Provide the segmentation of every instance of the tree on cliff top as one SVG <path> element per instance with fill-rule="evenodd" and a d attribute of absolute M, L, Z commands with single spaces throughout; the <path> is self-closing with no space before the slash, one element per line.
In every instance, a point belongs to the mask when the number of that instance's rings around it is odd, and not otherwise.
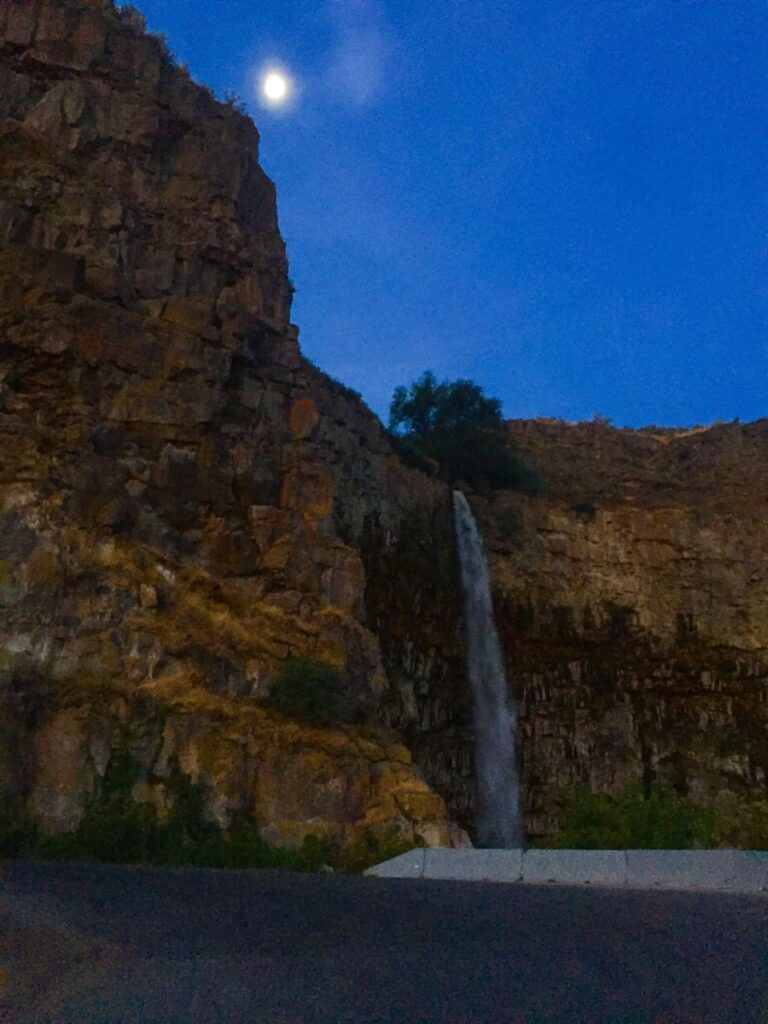
<path fill-rule="evenodd" d="M 479 385 L 467 379 L 438 382 L 432 371 L 426 371 L 408 388 L 400 385 L 395 389 L 390 407 L 389 427 L 397 452 L 413 466 L 430 459 L 438 464 L 441 474 L 449 483 L 463 481 L 476 487 L 536 490 L 537 476 L 511 449 L 498 398 L 487 397 Z"/>

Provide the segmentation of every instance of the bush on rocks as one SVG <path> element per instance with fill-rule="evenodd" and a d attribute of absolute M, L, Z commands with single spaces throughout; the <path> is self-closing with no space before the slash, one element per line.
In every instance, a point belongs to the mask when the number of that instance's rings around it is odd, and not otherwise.
<path fill-rule="evenodd" d="M 269 696 L 264 701 L 265 705 L 279 711 L 288 716 L 298 718 L 311 723 L 323 725 L 352 724 L 358 719 L 357 709 L 353 703 L 343 692 L 338 674 L 331 666 L 323 662 L 300 657 L 286 659 L 279 671 Z"/>

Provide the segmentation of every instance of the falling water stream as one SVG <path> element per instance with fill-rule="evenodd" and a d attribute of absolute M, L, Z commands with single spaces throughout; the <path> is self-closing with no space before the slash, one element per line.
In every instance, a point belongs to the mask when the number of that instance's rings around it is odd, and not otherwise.
<path fill-rule="evenodd" d="M 478 845 L 487 848 L 517 848 L 523 845 L 516 757 L 516 713 L 509 701 L 499 642 L 495 624 L 488 571 L 480 535 L 467 499 L 459 490 L 453 492 L 456 530 L 464 596 L 468 672 L 473 693 L 475 733 L 475 765 L 477 800 L 476 825 Z"/>

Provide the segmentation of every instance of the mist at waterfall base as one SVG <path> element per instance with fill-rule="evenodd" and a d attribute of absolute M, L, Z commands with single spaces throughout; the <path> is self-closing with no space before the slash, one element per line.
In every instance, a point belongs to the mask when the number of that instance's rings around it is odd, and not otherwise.
<path fill-rule="evenodd" d="M 480 535 L 465 494 L 458 490 L 453 492 L 456 532 L 464 597 L 467 664 L 473 695 L 475 744 L 476 806 L 476 845 L 487 848 L 516 848 L 524 846 L 516 757 L 516 712 L 508 701 L 506 680 L 495 623 L 488 571 Z"/>

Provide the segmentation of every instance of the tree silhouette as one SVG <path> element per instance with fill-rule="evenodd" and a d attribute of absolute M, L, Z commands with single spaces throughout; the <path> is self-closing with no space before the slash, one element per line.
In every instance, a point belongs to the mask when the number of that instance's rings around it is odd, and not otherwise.
<path fill-rule="evenodd" d="M 426 371 L 408 388 L 400 385 L 395 389 L 390 407 L 389 428 L 399 454 L 412 465 L 427 466 L 426 459 L 436 462 L 443 477 L 451 484 L 462 481 L 478 488 L 507 488 L 536 490 L 537 477 L 511 449 L 498 399 L 486 396 L 482 388 L 474 382 L 466 379 L 438 382 L 432 371 Z"/>

